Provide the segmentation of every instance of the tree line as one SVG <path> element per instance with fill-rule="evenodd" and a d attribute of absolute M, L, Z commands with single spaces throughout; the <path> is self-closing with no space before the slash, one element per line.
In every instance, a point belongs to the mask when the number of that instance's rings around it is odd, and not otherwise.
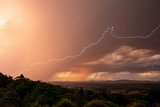
<path fill-rule="evenodd" d="M 40 81 L 34 81 L 21 75 L 15 78 L 0 73 L 0 106 L 3 107 L 160 107 L 160 90 L 158 89 L 150 89 L 145 92 L 146 93 L 130 95 L 125 93 L 111 93 L 110 90 L 106 89 L 100 89 L 94 90 L 79 88 L 66 88 L 59 85 L 55 85 L 48 83 Z"/>

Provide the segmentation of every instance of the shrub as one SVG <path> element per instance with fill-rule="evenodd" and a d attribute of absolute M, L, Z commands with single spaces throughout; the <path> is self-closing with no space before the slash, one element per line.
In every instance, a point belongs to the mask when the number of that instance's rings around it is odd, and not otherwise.
<path fill-rule="evenodd" d="M 143 102 L 137 101 L 139 102 L 134 102 L 131 104 L 127 106 L 129 107 L 149 107 L 148 103 L 141 101 Z"/>
<path fill-rule="evenodd" d="M 74 103 L 70 100 L 66 99 L 62 99 L 57 105 L 56 107 L 77 107 L 75 103 Z"/>
<path fill-rule="evenodd" d="M 106 101 L 105 103 L 107 106 L 108 107 L 118 107 L 120 106 L 110 101 Z"/>
<path fill-rule="evenodd" d="M 117 94 L 112 94 L 111 97 L 111 101 L 119 105 L 123 105 L 123 106 L 128 104 L 129 102 L 129 98 L 128 100 L 127 96 L 124 96 L 126 95 L 119 93 L 115 93 Z"/>
<path fill-rule="evenodd" d="M 50 107 L 47 105 L 42 105 L 37 103 L 34 103 L 28 107 Z M 26 107 L 27 107 L 27 106 L 26 105 Z"/>
<path fill-rule="evenodd" d="M 160 103 L 156 103 L 155 105 L 154 103 L 154 107 L 160 107 Z"/>
<path fill-rule="evenodd" d="M 85 105 L 83 106 L 86 107 L 107 107 L 107 105 L 101 100 L 93 100 L 89 102 Z"/>

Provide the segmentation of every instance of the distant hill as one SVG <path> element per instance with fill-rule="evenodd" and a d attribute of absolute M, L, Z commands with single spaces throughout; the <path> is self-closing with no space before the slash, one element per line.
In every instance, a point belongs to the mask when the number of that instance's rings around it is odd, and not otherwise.
<path fill-rule="evenodd" d="M 147 81 L 131 80 L 116 80 L 114 81 L 111 80 L 107 81 L 84 81 L 72 82 L 62 81 L 58 81 L 48 82 L 55 85 L 59 85 L 69 88 L 81 87 L 88 88 L 107 88 L 111 89 L 111 88 L 113 89 L 114 88 L 118 89 L 116 88 L 143 88 L 141 89 L 146 88 L 160 88 L 160 81 Z"/>

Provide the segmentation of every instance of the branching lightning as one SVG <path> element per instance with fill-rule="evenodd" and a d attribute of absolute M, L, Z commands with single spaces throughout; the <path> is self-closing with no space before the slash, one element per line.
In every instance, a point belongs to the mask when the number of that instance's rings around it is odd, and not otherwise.
<path fill-rule="evenodd" d="M 37 65 L 43 65 L 47 64 L 51 62 L 62 61 L 69 59 L 73 59 L 78 57 L 82 55 L 87 49 L 99 44 L 105 37 L 105 36 L 107 32 L 111 32 L 111 36 L 115 38 L 122 39 L 133 39 L 140 38 L 145 39 L 151 37 L 155 31 L 156 32 L 160 27 L 160 24 L 159 26 L 155 28 L 155 29 L 151 31 L 151 33 L 145 36 L 120 36 L 114 35 L 114 27 L 107 27 L 107 28 L 104 32 L 100 34 L 102 36 L 96 41 L 91 43 L 87 46 L 85 47 L 81 50 L 80 51 L 80 52 L 74 55 L 68 55 L 62 58 L 57 58 L 51 59 L 45 60 L 47 61 L 36 62 L 30 65 L 20 73 L 23 73 L 30 70 L 31 68 Z"/>

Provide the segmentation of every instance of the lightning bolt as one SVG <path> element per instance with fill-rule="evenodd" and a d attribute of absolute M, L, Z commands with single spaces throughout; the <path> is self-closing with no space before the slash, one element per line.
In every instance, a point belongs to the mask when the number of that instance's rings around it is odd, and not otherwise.
<path fill-rule="evenodd" d="M 153 30 L 152 29 L 151 33 L 145 36 L 120 36 L 114 35 L 114 27 L 107 27 L 107 28 L 104 32 L 100 34 L 102 36 L 96 41 L 91 43 L 87 46 L 83 48 L 80 52 L 74 55 L 68 55 L 62 58 L 57 58 L 51 59 L 45 60 L 47 61 L 36 62 L 30 65 L 20 73 L 23 73 L 30 70 L 31 68 L 37 65 L 43 65 L 47 64 L 51 62 L 62 61 L 69 59 L 73 59 L 78 57 L 82 55 L 87 49 L 99 44 L 105 37 L 105 36 L 107 32 L 111 32 L 111 36 L 115 38 L 122 39 L 133 39 L 140 38 L 145 39 L 151 37 L 155 31 L 156 32 L 160 27 L 160 25 L 158 26 Z"/>

